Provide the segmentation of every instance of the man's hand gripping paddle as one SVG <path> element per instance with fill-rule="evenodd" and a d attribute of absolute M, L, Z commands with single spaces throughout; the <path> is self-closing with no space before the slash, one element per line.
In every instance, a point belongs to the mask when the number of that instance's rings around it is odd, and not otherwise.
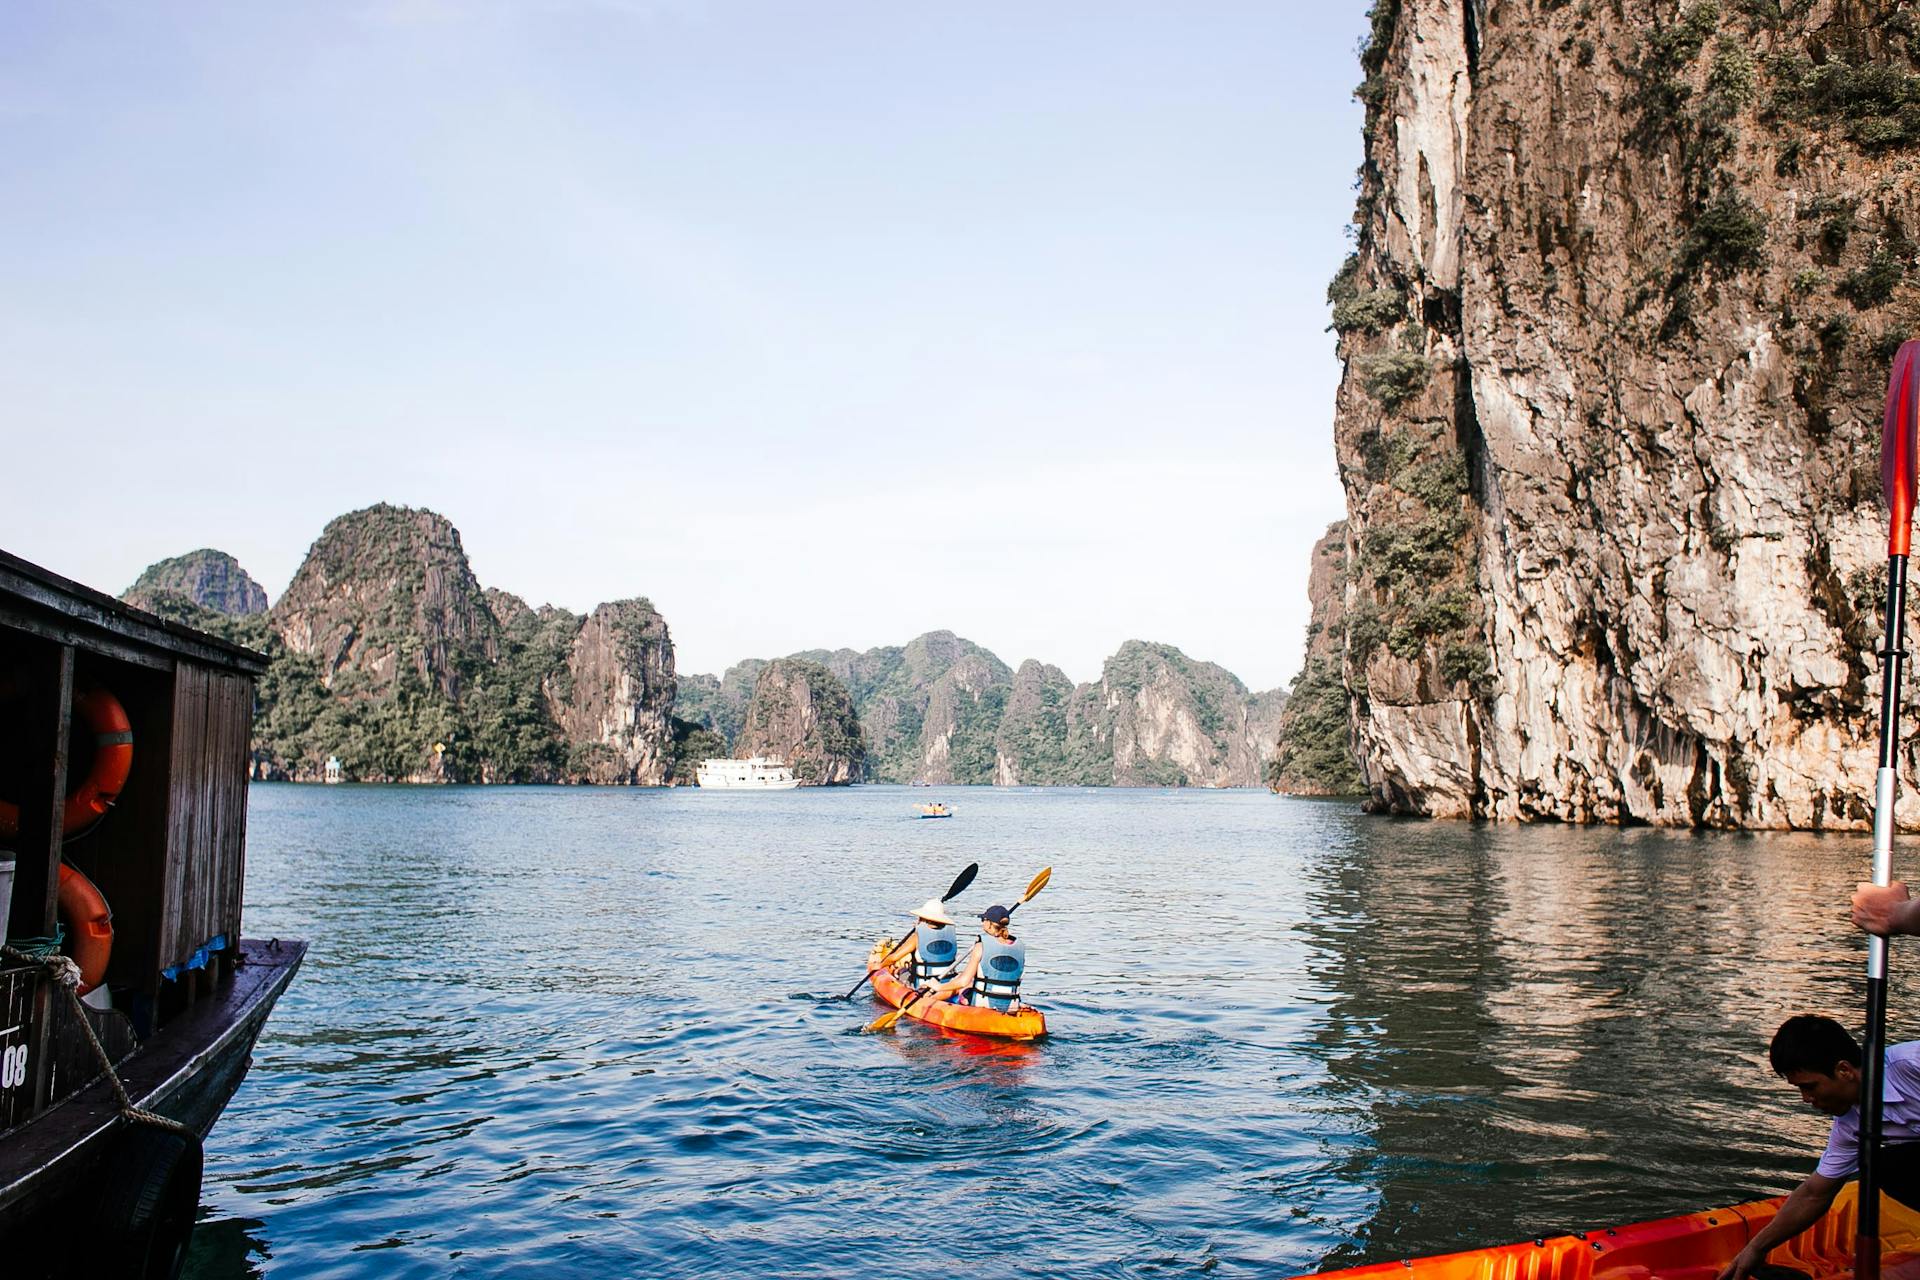
<path fill-rule="evenodd" d="M 915 995 L 899 1008 L 882 1015 L 866 1027 L 867 1031 L 882 1031 L 890 1028 L 902 1017 L 907 1015 L 910 1011 L 923 1005 L 925 998 Z M 1051 876 L 1051 866 L 1041 870 L 1032 880 L 1021 898 L 1008 908 L 1009 917 L 1020 906 L 1031 900 L 1047 885 Z"/>
<path fill-rule="evenodd" d="M 1898 710 L 1904 658 L 1904 619 L 1907 569 L 1916 492 L 1920 487 L 1920 340 L 1902 344 L 1893 363 L 1883 422 L 1881 476 L 1890 514 L 1888 581 L 1885 616 L 1879 762 L 1875 787 L 1872 883 L 1883 887 L 1891 882 L 1898 736 Z M 1870 935 L 1860 1133 L 1860 1188 L 1854 1256 L 1854 1280 L 1878 1280 L 1880 1265 L 1878 1158 L 1882 1135 L 1887 976 L 1887 938 Z"/>

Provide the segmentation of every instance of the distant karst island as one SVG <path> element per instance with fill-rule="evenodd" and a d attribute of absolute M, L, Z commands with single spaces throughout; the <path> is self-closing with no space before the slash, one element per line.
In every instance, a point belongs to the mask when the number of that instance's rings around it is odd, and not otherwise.
<path fill-rule="evenodd" d="M 453 524 L 432 511 L 381 504 L 340 516 L 326 526 L 281 597 L 274 602 L 229 554 L 207 549 L 158 562 L 123 594 L 127 603 L 263 651 L 271 663 L 259 686 L 250 765 L 256 779 L 320 781 L 333 760 L 344 779 L 385 782 L 691 784 L 699 760 L 715 756 L 779 755 L 806 784 L 829 785 L 867 781 L 935 784 L 1220 787 L 1270 784 L 1279 778 L 1282 690 L 1254 693 L 1228 671 L 1167 645 L 1129 639 L 1106 661 L 1100 681 L 1075 685 L 1059 668 L 1029 660 L 1016 671 L 989 651 L 946 630 L 863 652 L 818 650 L 733 664 L 722 675 L 678 674 L 666 619 L 643 597 L 604 603 L 583 616 L 478 584 Z"/>

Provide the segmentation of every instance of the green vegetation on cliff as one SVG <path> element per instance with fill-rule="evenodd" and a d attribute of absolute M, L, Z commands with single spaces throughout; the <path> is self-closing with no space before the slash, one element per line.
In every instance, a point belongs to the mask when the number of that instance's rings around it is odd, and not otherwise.
<path fill-rule="evenodd" d="M 153 601 L 162 596 L 182 597 L 188 602 L 217 613 L 235 615 L 264 613 L 267 608 L 267 595 L 230 554 L 212 549 L 201 549 L 150 565 L 121 597 L 125 602 L 153 611 Z"/>
<path fill-rule="evenodd" d="M 574 687 L 584 620 L 562 609 L 532 609 L 505 592 L 482 592 L 467 563 L 457 529 L 432 512 L 382 504 L 330 521 L 281 599 L 266 613 L 235 615 L 204 608 L 181 592 L 149 589 L 141 603 L 153 611 L 265 653 L 270 665 L 257 687 L 252 756 L 259 776 L 318 780 L 329 757 L 339 759 L 349 779 L 514 782 L 568 781 L 632 771 L 632 760 L 666 756 L 669 744 L 663 716 L 658 743 L 610 747 L 597 724 L 570 738 L 563 724 L 584 691 Z M 603 684 L 625 671 L 641 687 L 649 671 L 672 662 L 664 624 L 645 601 L 629 601 L 615 610 L 613 653 L 598 656 Z M 143 583 L 179 578 L 178 562 L 164 562 L 142 576 Z M 623 734 L 653 733 L 645 717 L 609 715 L 607 721 L 641 725 Z"/>
<path fill-rule="evenodd" d="M 1058 668 L 1030 660 L 1023 663 L 1015 677 L 996 736 L 996 755 L 1004 759 L 1009 776 L 1025 785 L 1054 786 L 1096 786 L 1112 783 L 1111 744 L 1103 747 L 1092 739 L 1091 728 L 1076 708 L 1077 686 Z"/>
<path fill-rule="evenodd" d="M 1349 696 L 1335 663 L 1315 657 L 1292 683 L 1277 754 L 1269 761 L 1266 781 L 1274 790 L 1329 795 L 1364 795 L 1366 784 L 1354 762 L 1349 732 Z"/>
<path fill-rule="evenodd" d="M 902 782 L 925 780 L 975 785 L 993 782 L 996 755 L 994 741 L 1013 676 L 993 653 L 948 631 L 927 633 L 900 647 L 889 646 L 858 653 L 846 650 L 802 652 L 798 657 L 825 665 L 845 683 L 866 734 L 869 764 L 875 781 Z"/>
<path fill-rule="evenodd" d="M 727 668 L 721 677 L 694 674 L 679 676 L 674 715 L 705 727 L 723 743 L 725 749 L 713 754 L 725 757 L 741 733 L 755 684 L 767 664 L 764 660 L 748 659 Z"/>
<path fill-rule="evenodd" d="M 863 781 L 867 775 L 867 751 L 852 699 L 844 683 L 824 665 L 802 658 L 782 658 L 769 663 L 759 675 L 734 752 L 736 756 L 770 756 L 787 762 L 801 782 L 824 785 Z"/>

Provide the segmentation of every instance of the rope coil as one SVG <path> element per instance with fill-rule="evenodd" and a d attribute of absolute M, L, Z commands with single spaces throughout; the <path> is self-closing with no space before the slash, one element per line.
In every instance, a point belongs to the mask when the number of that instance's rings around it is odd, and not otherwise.
<path fill-rule="evenodd" d="M 77 991 L 81 975 L 79 966 L 65 954 L 35 955 L 8 944 L 0 944 L 0 955 L 25 963 L 37 965 L 47 970 L 50 978 L 66 995 L 91 1047 L 97 1062 L 109 1083 L 118 1103 L 119 1114 L 125 1120 L 180 1134 L 197 1141 L 198 1135 L 194 1130 L 170 1118 L 134 1105 L 93 1027 Z"/>

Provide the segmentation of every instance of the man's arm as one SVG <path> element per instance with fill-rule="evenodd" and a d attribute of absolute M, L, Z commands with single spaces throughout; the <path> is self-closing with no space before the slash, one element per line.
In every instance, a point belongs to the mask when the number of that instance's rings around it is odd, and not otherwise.
<path fill-rule="evenodd" d="M 917 951 L 917 931 L 909 931 L 901 943 L 885 956 L 880 967 L 889 968 L 897 965 Z"/>
<path fill-rule="evenodd" d="M 1826 1213 L 1844 1182 L 1814 1173 L 1790 1194 L 1772 1220 L 1756 1234 L 1719 1276 L 1717 1280 L 1744 1280 L 1754 1268 L 1762 1264 L 1771 1250 L 1813 1225 Z"/>
<path fill-rule="evenodd" d="M 1856 926 L 1868 933 L 1882 935 L 1920 933 L 1920 899 L 1911 899 L 1908 888 L 1903 882 L 1894 881 L 1883 887 L 1867 882 L 1858 883 L 1851 904 L 1851 917 Z"/>

